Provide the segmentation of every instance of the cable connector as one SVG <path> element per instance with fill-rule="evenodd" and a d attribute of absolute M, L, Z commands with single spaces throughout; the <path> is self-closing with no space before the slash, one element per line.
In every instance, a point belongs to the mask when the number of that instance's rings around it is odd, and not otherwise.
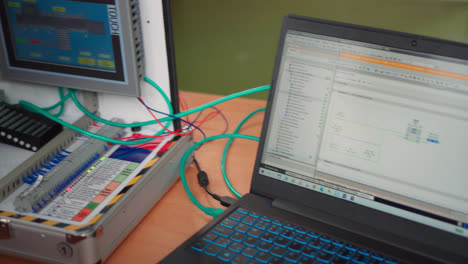
<path fill-rule="evenodd" d="M 227 207 L 228 207 L 235 203 L 237 200 L 231 197 L 227 196 L 223 196 L 219 198 L 221 199 L 219 200 L 221 205 Z"/>
<path fill-rule="evenodd" d="M 199 184 L 202 187 L 207 187 L 209 184 L 209 182 L 207 174 L 205 171 L 199 171 L 197 175 Z"/>
<path fill-rule="evenodd" d="M 204 188 L 207 193 L 214 199 L 218 201 L 219 201 L 222 206 L 228 207 L 234 203 L 237 200 L 233 198 L 228 196 L 220 196 L 208 190 L 207 186 L 209 185 L 209 181 L 207 173 L 201 169 L 196 159 L 194 157 L 194 162 L 197 168 L 198 172 L 197 176 L 199 185 Z"/>

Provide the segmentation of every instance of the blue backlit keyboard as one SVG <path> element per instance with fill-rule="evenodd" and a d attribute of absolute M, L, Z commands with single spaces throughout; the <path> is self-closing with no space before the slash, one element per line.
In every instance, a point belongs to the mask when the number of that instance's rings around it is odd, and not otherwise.
<path fill-rule="evenodd" d="M 307 264 L 311 263 L 350 264 L 378 263 L 389 264 L 394 264 L 399 262 L 374 252 L 332 238 L 279 220 L 270 218 L 242 208 L 238 208 L 193 244 L 192 248 L 205 254 L 222 261 L 236 264 L 253 263 L 290 263 Z"/>

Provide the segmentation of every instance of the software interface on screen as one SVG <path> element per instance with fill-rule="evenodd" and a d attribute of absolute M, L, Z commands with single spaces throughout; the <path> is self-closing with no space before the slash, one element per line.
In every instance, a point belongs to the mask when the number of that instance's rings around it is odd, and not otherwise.
<path fill-rule="evenodd" d="M 467 172 L 468 140 L 468 65 L 462 61 L 345 40 L 289 30 L 286 36 L 265 147 L 259 172 L 263 175 L 409 219 L 464 236 L 468 236 L 468 193 L 466 189 L 468 182 Z"/>
<path fill-rule="evenodd" d="M 92 1 L 38 0 L 21 1 L 17 0 L 8 0 L 1 3 L 2 23 L 8 57 L 8 61 L 11 67 L 25 68 L 33 70 L 48 71 L 58 73 L 64 73 L 120 81 L 124 80 L 124 74 L 122 68 L 119 15 L 115 0 Z"/>

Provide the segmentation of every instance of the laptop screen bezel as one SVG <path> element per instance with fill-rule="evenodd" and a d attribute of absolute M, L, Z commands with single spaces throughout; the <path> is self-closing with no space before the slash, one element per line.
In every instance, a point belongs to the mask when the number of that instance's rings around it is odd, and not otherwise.
<path fill-rule="evenodd" d="M 251 193 L 274 199 L 279 199 L 299 204 L 311 209 L 323 211 L 338 217 L 367 226 L 378 238 L 378 233 L 392 233 L 396 240 L 392 243 L 398 243 L 406 247 L 417 245 L 415 250 L 431 251 L 433 255 L 443 255 L 448 252 L 459 255 L 464 258 L 468 258 L 468 239 L 443 231 L 386 213 L 378 211 L 359 205 L 300 187 L 259 174 L 265 142 L 266 134 L 273 103 L 286 35 L 289 30 L 304 32 L 356 41 L 399 49 L 464 60 L 468 61 L 468 44 L 405 33 L 354 25 L 290 15 L 284 18 L 272 76 L 271 87 L 255 165 L 251 185 Z"/>

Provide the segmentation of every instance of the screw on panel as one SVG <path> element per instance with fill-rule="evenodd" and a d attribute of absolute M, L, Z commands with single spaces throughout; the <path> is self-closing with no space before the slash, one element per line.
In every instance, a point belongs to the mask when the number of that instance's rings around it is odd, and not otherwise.
<path fill-rule="evenodd" d="M 72 257 L 73 255 L 73 248 L 68 244 L 64 242 L 61 242 L 57 244 L 57 249 L 59 254 L 64 257 Z"/>

